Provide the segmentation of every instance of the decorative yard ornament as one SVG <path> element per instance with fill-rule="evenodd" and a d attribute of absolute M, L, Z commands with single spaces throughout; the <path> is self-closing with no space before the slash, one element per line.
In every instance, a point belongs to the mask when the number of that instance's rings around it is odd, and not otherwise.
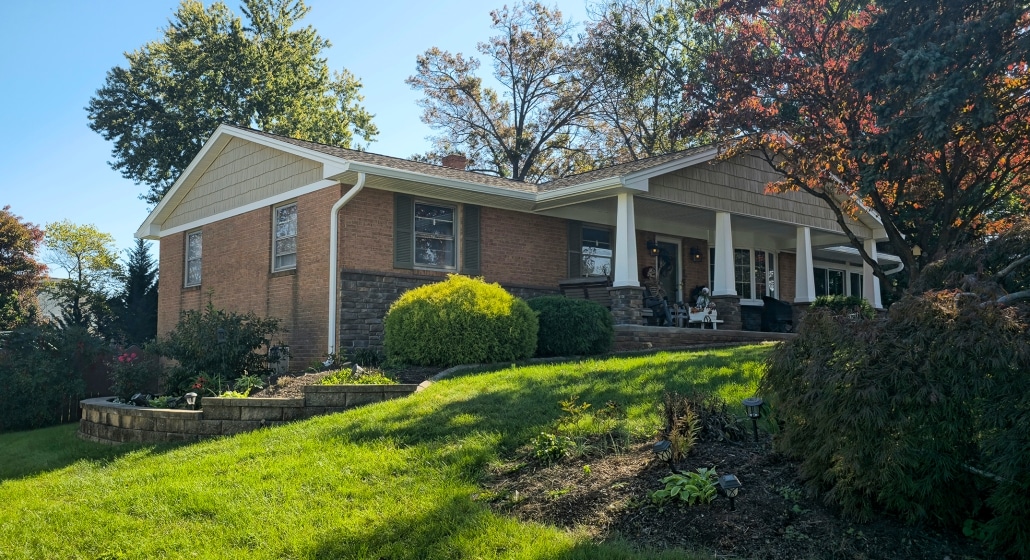
<path fill-rule="evenodd" d="M 758 436 L 757 419 L 761 417 L 761 408 L 763 404 L 763 399 L 756 397 L 752 397 L 743 400 L 742 402 L 746 410 L 747 415 L 752 419 L 755 441 L 758 441 Z"/>

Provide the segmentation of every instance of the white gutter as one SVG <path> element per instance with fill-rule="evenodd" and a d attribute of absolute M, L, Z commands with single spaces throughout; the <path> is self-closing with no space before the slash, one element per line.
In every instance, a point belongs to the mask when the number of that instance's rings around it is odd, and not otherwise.
<path fill-rule="evenodd" d="M 364 186 L 366 177 L 365 172 L 359 172 L 356 184 L 343 195 L 333 206 L 331 210 L 331 218 L 329 264 L 329 308 L 328 331 L 328 351 L 331 361 L 336 352 L 336 346 L 337 298 L 337 271 L 338 265 L 337 261 L 338 243 L 338 216 L 340 209 L 352 199 Z"/>

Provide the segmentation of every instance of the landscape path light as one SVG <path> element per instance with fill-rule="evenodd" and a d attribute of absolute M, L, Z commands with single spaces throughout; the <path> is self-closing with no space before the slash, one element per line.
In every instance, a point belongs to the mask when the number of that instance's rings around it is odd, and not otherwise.
<path fill-rule="evenodd" d="M 198 396 L 196 392 L 190 392 L 185 394 L 185 399 L 187 404 L 191 410 L 196 410 L 196 400 Z"/>
<path fill-rule="evenodd" d="M 747 415 L 751 418 L 753 425 L 754 436 L 756 443 L 758 440 L 758 432 L 757 421 L 761 414 L 761 408 L 763 404 L 763 399 L 756 397 L 752 397 L 743 400 L 742 402 L 746 410 Z"/>
<path fill-rule="evenodd" d="M 725 474 L 720 477 L 718 483 L 724 494 L 729 498 L 731 511 L 735 511 L 735 497 L 737 496 L 742 485 L 738 478 L 733 474 Z"/>
<path fill-rule="evenodd" d="M 680 471 L 674 466 L 673 461 L 674 451 L 670 441 L 666 439 L 662 439 L 654 444 L 652 450 L 654 454 L 658 459 L 666 462 L 669 465 L 671 472 L 679 474 Z"/>

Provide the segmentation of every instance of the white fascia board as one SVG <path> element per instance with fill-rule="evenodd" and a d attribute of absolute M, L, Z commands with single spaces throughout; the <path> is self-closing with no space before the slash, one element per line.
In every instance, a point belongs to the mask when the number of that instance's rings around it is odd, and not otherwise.
<path fill-rule="evenodd" d="M 660 165 L 632 173 L 622 176 L 623 183 L 628 185 L 640 181 L 645 181 L 651 178 L 684 168 L 707 162 L 715 159 L 719 153 L 719 146 L 712 146 L 712 147 L 684 157 L 680 159 L 673 160 Z"/>
<path fill-rule="evenodd" d="M 538 194 L 531 192 L 519 191 L 437 176 L 360 162 L 350 161 L 348 171 L 361 172 L 376 176 L 404 180 L 484 194 L 512 198 L 531 202 L 536 200 Z"/>
<path fill-rule="evenodd" d="M 840 245 L 836 246 L 819 248 L 820 251 L 834 252 L 856 257 L 860 255 L 859 251 L 855 247 Z M 895 263 L 900 263 L 901 259 L 897 256 L 892 254 L 878 252 L 877 257 L 877 261 L 883 261 Z"/>
<path fill-rule="evenodd" d="M 270 197 L 266 198 L 191 222 L 159 231 L 160 237 L 193 229 L 228 218 L 273 205 L 319 190 L 339 184 L 337 180 L 325 179 L 320 181 Z"/>
<path fill-rule="evenodd" d="M 200 164 L 216 145 L 221 149 L 227 144 L 229 137 L 235 137 L 321 163 L 323 167 L 323 177 L 327 179 L 347 171 L 348 164 L 346 160 L 284 142 L 250 131 L 223 124 L 220 124 L 188 166 L 135 233 L 135 238 L 158 239 L 160 236 L 174 232 L 161 230 L 157 223 L 159 219 L 165 218 L 179 200 L 186 192 L 180 193 L 191 176 L 198 168 Z"/>

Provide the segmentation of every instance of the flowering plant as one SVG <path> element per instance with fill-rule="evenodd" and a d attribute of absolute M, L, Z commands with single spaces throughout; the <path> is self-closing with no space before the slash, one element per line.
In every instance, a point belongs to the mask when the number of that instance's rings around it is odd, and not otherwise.
<path fill-rule="evenodd" d="M 135 394 L 145 392 L 156 376 L 150 361 L 145 359 L 142 355 L 136 352 L 127 351 L 118 355 L 111 363 L 109 367 L 109 376 L 112 382 L 112 390 L 121 401 L 126 402 Z"/>

